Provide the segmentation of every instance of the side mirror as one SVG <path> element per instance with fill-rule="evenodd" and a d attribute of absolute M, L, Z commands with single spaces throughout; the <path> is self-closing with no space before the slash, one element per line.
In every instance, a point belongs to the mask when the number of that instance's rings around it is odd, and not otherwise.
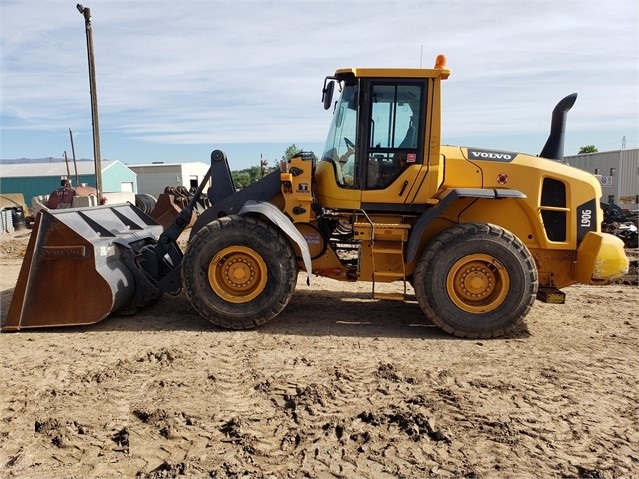
<path fill-rule="evenodd" d="M 324 109 L 327 110 L 331 107 L 334 92 L 335 84 L 334 80 L 326 83 L 322 91 L 322 98 Z"/>

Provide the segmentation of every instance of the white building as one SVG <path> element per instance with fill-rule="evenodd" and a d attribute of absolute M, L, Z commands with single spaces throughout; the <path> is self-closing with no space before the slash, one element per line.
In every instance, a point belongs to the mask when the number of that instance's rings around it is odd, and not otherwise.
<path fill-rule="evenodd" d="M 601 180 L 603 195 L 602 202 L 619 204 L 623 208 L 634 210 L 639 207 L 639 148 L 625 150 L 624 149 L 605 152 L 600 152 L 564 157 L 564 161 L 573 166 L 597 175 Z"/>
<path fill-rule="evenodd" d="M 196 188 L 203 179 L 209 168 L 208 164 L 200 162 L 193 162 L 189 163 L 159 163 L 132 165 L 126 165 L 137 174 L 137 190 L 139 194 L 149 194 L 156 197 L 163 192 L 167 186 L 173 187 L 182 186 L 188 190 L 192 188 Z M 205 194 L 210 184 L 210 179 L 204 190 Z"/>

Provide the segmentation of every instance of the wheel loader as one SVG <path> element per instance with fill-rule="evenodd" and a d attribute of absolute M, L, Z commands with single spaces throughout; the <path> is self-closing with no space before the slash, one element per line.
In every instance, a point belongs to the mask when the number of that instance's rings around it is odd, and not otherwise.
<path fill-rule="evenodd" d="M 565 97 L 553 110 L 549 137 L 539 156 L 510 151 L 441 145 L 441 83 L 452 73 L 441 55 L 431 69 L 347 68 L 325 78 L 322 90 L 324 108 L 332 111 L 332 120 L 320 160 L 303 153 L 281 163 L 280 169 L 237 192 L 225 154 L 217 149 L 211 154 L 211 167 L 194 197 L 199 197 L 210 177 L 208 196 L 211 206 L 197 217 L 184 252 L 175 242 L 192 215 L 193 200 L 166 229 L 130 204 L 42 212 L 37 219 L 2 331 L 41 327 L 94 324 L 112 314 L 130 314 L 164 294 L 183 291 L 194 309 L 216 326 L 234 329 L 255 328 L 277 317 L 294 294 L 299 270 L 305 272 L 310 284 L 313 274 L 341 281 L 368 281 L 373 299 L 402 301 L 415 299 L 426 317 L 448 333 L 465 338 L 492 338 L 506 333 L 525 318 L 536 298 L 559 303 L 565 301 L 562 289 L 575 283 L 602 284 L 623 276 L 629 267 L 622 241 L 601 231 L 601 187 L 595 176 L 562 163 L 566 114 L 576 100 L 576 93 Z M 389 291 L 387 285 L 400 282 Z"/>

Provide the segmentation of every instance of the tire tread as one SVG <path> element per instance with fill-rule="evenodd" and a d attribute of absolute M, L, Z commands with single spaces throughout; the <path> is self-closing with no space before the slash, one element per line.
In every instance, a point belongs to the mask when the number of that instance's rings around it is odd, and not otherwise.
<path fill-rule="evenodd" d="M 218 326 L 229 329 L 249 329 L 263 325 L 278 315 L 287 305 L 294 292 L 297 276 L 297 264 L 293 249 L 283 234 L 271 223 L 249 215 L 245 216 L 232 215 L 220 218 L 204 226 L 192 239 L 187 246 L 183 259 L 182 270 L 183 285 L 188 299 L 195 310 L 206 319 Z M 263 294 L 250 303 L 261 302 L 257 311 L 245 311 L 247 305 L 239 304 L 233 306 L 237 311 L 232 313 L 212 308 L 210 303 L 205 300 L 200 293 L 202 289 L 210 288 L 200 263 L 203 252 L 212 242 L 232 234 L 253 237 L 274 239 L 265 243 L 266 254 L 277 259 L 282 268 L 282 281 L 286 283 L 280 286 L 280 293 L 272 297 Z"/>
<path fill-rule="evenodd" d="M 524 275 L 527 279 L 528 290 L 524 294 L 527 298 L 525 303 L 518 311 L 516 317 L 511 319 L 502 326 L 488 330 L 471 330 L 458 327 L 441 317 L 432 304 L 432 300 L 425 296 L 424 285 L 416 280 L 415 289 L 420 306 L 425 315 L 439 327 L 450 334 L 460 337 L 476 339 L 487 339 L 501 336 L 522 322 L 532 308 L 538 287 L 538 274 L 534 260 L 528 249 L 513 233 L 493 224 L 487 223 L 467 223 L 454 226 L 445 230 L 435 237 L 426 247 L 415 269 L 414 278 L 428 278 L 433 260 L 449 247 L 449 243 L 460 238 L 467 239 L 476 238 L 481 236 L 490 237 L 512 249 L 517 254 L 524 264 Z"/>

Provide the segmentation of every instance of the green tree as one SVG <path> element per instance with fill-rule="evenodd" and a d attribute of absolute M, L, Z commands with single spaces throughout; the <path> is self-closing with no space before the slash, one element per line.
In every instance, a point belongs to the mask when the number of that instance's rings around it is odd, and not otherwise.
<path fill-rule="evenodd" d="M 258 181 L 262 177 L 261 173 L 261 169 L 260 166 L 251 166 L 248 170 L 248 172 L 250 176 L 251 183 Z"/>
<path fill-rule="evenodd" d="M 302 149 L 298 148 L 295 144 L 291 144 L 285 151 L 284 156 L 287 161 L 289 160 L 298 153 L 302 151 Z"/>
<path fill-rule="evenodd" d="M 598 150 L 595 145 L 585 145 L 587 146 L 582 146 L 579 151 L 578 154 L 579 155 L 585 154 L 598 152 Z"/>
<path fill-rule="evenodd" d="M 247 186 L 251 183 L 251 177 L 247 170 L 242 170 L 240 171 L 236 171 L 232 172 L 232 176 L 233 182 L 236 188 L 243 188 Z"/>
<path fill-rule="evenodd" d="M 230 172 L 234 183 L 236 188 L 243 188 L 261 179 L 262 175 L 261 166 L 253 166 L 245 169 Z M 275 168 L 273 167 L 268 167 L 266 174 L 272 172 Z"/>
<path fill-rule="evenodd" d="M 262 160 L 260 160 L 259 164 L 248 168 L 231 172 L 233 182 L 236 188 L 244 188 L 255 182 L 260 180 L 263 176 L 262 171 Z M 302 149 L 293 144 L 285 150 L 284 156 L 286 160 L 290 160 L 290 158 L 303 151 Z M 276 170 L 279 170 L 279 159 L 273 160 L 274 166 L 269 166 L 265 164 L 264 176 Z M 318 160 L 313 152 L 304 152 L 305 156 L 307 153 L 314 161 Z"/>
<path fill-rule="evenodd" d="M 295 144 L 291 144 L 285 151 L 284 158 L 288 161 L 294 156 L 302 152 L 305 159 L 311 159 L 314 163 L 317 161 L 317 157 L 313 151 L 304 151 L 303 148 L 298 148 Z"/>

